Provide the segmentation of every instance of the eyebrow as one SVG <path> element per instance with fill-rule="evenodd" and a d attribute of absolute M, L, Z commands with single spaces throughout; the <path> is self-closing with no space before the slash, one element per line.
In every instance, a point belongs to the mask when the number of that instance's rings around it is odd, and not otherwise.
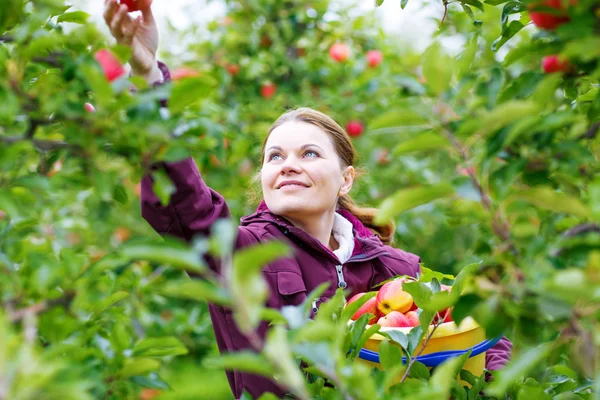
<path fill-rule="evenodd" d="M 300 147 L 301 150 L 303 150 L 310 147 L 316 147 L 324 151 L 321 147 L 315 144 L 305 144 Z M 275 149 L 273 150 L 283 151 L 283 149 L 281 147 L 277 146 L 271 146 L 266 152 L 271 151 L 269 150 Z"/>

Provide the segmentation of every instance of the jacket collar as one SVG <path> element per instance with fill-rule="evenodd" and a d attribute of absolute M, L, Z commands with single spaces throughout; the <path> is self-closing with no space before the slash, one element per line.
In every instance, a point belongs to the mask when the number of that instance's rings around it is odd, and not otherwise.
<path fill-rule="evenodd" d="M 344 209 L 335 210 L 352 224 L 355 244 L 352 257 L 368 258 L 378 253 L 382 252 L 384 245 L 378 237 L 366 227 L 358 218 L 348 211 Z M 263 199 L 259 205 L 255 213 L 241 218 L 241 225 L 244 226 L 259 222 L 275 224 L 282 230 L 286 229 L 296 235 L 294 235 L 298 240 L 305 241 L 316 240 L 302 230 L 293 226 L 293 224 L 283 217 L 273 214 L 268 208 Z M 332 251 L 321 245 L 322 248 L 331 255 L 333 255 Z"/>

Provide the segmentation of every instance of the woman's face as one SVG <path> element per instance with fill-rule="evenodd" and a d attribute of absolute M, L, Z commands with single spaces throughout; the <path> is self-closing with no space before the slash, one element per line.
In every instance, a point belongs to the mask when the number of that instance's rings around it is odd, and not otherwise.
<path fill-rule="evenodd" d="M 285 123 L 272 131 L 265 146 L 265 157 L 261 171 L 261 182 L 264 199 L 268 208 L 275 214 L 294 219 L 301 219 L 308 216 L 318 216 L 328 211 L 335 210 L 337 199 L 351 190 L 355 169 L 351 166 L 343 167 L 330 138 L 322 129 L 309 123 L 293 121 Z"/>

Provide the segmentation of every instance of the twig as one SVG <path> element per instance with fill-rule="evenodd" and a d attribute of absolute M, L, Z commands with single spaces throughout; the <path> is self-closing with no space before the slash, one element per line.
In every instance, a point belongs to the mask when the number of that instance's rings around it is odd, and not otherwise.
<path fill-rule="evenodd" d="M 443 125 L 443 132 L 459 155 L 462 161 L 466 163 L 467 167 L 466 169 L 473 185 L 479 194 L 483 205 L 488 211 L 492 211 L 492 202 L 487 192 L 483 188 L 476 174 L 475 169 L 470 166 L 468 152 L 458 141 L 452 132 Z M 493 232 L 503 241 L 506 246 L 515 256 L 519 253 L 512 242 L 510 234 L 510 227 L 507 221 L 501 217 L 502 216 L 498 213 L 492 217 L 491 225 Z"/>
<path fill-rule="evenodd" d="M 0 35 L 0 42 L 6 43 L 15 41 L 14 40 L 14 37 L 11 35 Z"/>
<path fill-rule="evenodd" d="M 28 316 L 40 314 L 53 307 L 59 305 L 69 305 L 75 296 L 75 293 L 69 292 L 63 296 L 56 299 L 49 300 L 36 303 L 28 307 L 17 310 L 9 313 L 8 317 L 11 322 L 16 322 L 21 321 L 27 318 Z"/>
<path fill-rule="evenodd" d="M 68 148 L 75 149 L 81 149 L 80 146 L 62 141 L 41 140 L 37 139 L 31 139 L 27 137 L 17 136 L 0 136 L 0 143 L 11 144 L 24 141 L 31 141 L 38 150 L 44 151 L 48 151 Z"/>
<path fill-rule="evenodd" d="M 448 10 L 448 4 L 447 0 L 443 0 L 444 9 L 444 13 L 439 25 L 437 29 L 439 31 L 441 28 L 446 18 Z"/>
<path fill-rule="evenodd" d="M 400 382 L 404 382 L 408 376 L 411 369 L 413 365 L 416 360 L 422 353 L 432 337 L 437 328 L 442 323 L 437 323 L 428 335 L 419 352 L 412 357 L 403 376 Z M 446 315 L 445 315 L 443 320 L 442 321 L 446 318 L 448 311 L 446 311 Z"/>

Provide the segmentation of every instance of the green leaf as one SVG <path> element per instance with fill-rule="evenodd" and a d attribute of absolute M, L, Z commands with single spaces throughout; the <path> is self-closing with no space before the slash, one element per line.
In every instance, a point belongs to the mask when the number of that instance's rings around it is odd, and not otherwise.
<path fill-rule="evenodd" d="M 457 357 L 451 358 L 436 368 L 430 380 L 431 387 L 434 387 L 440 399 L 446 399 L 449 395 L 452 387 L 452 383 L 458 375 L 462 367 L 469 357 L 471 353 L 471 349 L 466 353 Z"/>
<path fill-rule="evenodd" d="M 475 7 L 482 11 L 484 11 L 484 7 L 482 2 L 478 0 L 462 0 L 461 3 L 470 5 Z"/>
<path fill-rule="evenodd" d="M 112 294 L 103 300 L 94 310 L 95 314 L 100 314 L 108 308 L 120 301 L 128 297 L 129 293 L 124 291 L 120 291 Z"/>
<path fill-rule="evenodd" d="M 366 326 L 367 326 L 370 319 L 369 314 L 363 314 L 358 320 L 354 322 L 349 333 L 350 337 L 350 342 L 349 347 L 352 352 L 356 351 L 357 355 L 361 348 L 356 348 L 362 338 L 365 331 Z"/>
<path fill-rule="evenodd" d="M 286 244 L 276 241 L 272 241 L 263 244 L 259 244 L 247 247 L 235 253 L 233 258 L 230 288 L 234 301 L 234 317 L 241 331 L 247 334 L 254 330 L 261 321 L 261 309 L 269 296 L 269 289 L 261 272 L 266 265 L 280 258 L 289 256 L 291 250 Z"/>
<path fill-rule="evenodd" d="M 205 280 L 198 279 L 188 280 L 169 282 L 160 289 L 160 293 L 168 297 L 194 300 L 204 302 L 209 302 L 227 307 L 231 305 L 231 297 L 225 289 Z"/>
<path fill-rule="evenodd" d="M 358 310 L 363 305 L 370 299 L 376 296 L 378 292 L 367 292 L 358 299 L 350 304 L 346 305 L 342 314 L 340 320 L 344 322 L 348 322 L 351 318 Z"/>
<path fill-rule="evenodd" d="M 372 130 L 385 128 L 409 126 L 424 125 L 429 123 L 429 120 L 425 117 L 410 109 L 400 108 L 385 113 L 376 117 L 369 123 L 368 127 Z"/>
<path fill-rule="evenodd" d="M 408 0 L 401 0 L 401 9 L 404 9 L 406 6 L 408 2 Z"/>
<path fill-rule="evenodd" d="M 483 303 L 483 299 L 475 294 L 467 294 L 464 296 L 462 296 L 454 306 L 452 313 L 453 320 L 458 324 L 465 318 L 469 315 L 472 315 L 479 305 Z"/>
<path fill-rule="evenodd" d="M 443 184 L 415 187 L 400 190 L 393 195 L 384 200 L 380 206 L 375 218 L 375 224 L 383 224 L 396 216 L 416 207 L 438 199 L 450 196 L 454 194 L 454 189 L 450 184 Z"/>
<path fill-rule="evenodd" d="M 530 349 L 519 355 L 518 358 L 512 360 L 501 370 L 494 372 L 494 379 L 486 391 L 487 394 L 496 397 L 503 397 L 509 388 L 520 380 L 524 378 L 526 374 L 543 360 L 548 357 L 554 346 L 550 343 L 546 343 Z"/>
<path fill-rule="evenodd" d="M 492 43 L 492 51 L 496 52 L 509 40 L 521 30 L 524 26 L 520 21 L 514 20 L 503 30 L 501 36 Z"/>
<path fill-rule="evenodd" d="M 428 86 L 434 94 L 439 95 L 449 87 L 454 70 L 454 58 L 449 56 L 444 52 L 443 47 L 439 42 L 435 42 L 424 53 L 421 64 L 423 75 L 427 82 Z"/>
<path fill-rule="evenodd" d="M 82 11 L 76 11 L 74 12 L 64 13 L 57 18 L 57 22 L 68 22 L 80 24 L 86 24 L 89 17 L 91 15 L 87 13 Z"/>
<path fill-rule="evenodd" d="M 268 362 L 263 356 L 251 351 L 240 351 L 236 352 L 224 353 L 220 356 L 214 357 L 209 356 L 204 360 L 203 365 L 208 368 L 231 370 L 250 373 L 272 378 L 275 372 Z"/>
<path fill-rule="evenodd" d="M 412 138 L 399 144 L 392 151 L 392 155 L 397 156 L 415 152 L 422 152 L 434 150 L 444 149 L 450 146 L 448 139 L 434 132 L 426 132 L 428 133 L 419 134 Z"/>
<path fill-rule="evenodd" d="M 357 357 L 358 353 L 364 346 L 370 337 L 374 334 L 379 332 L 381 328 L 380 325 L 376 324 L 371 326 L 362 334 L 362 335 L 356 346 L 357 352 L 353 353 L 353 357 Z"/>
<path fill-rule="evenodd" d="M 238 274 L 238 278 L 242 279 L 246 276 L 253 273 L 260 272 L 264 266 L 280 258 L 291 256 L 291 250 L 289 246 L 278 241 L 271 241 L 261 244 L 259 244 L 244 248 L 235 253 L 233 260 L 233 264 L 234 274 Z"/>
<path fill-rule="evenodd" d="M 504 5 L 501 16 L 501 20 L 502 28 L 505 29 L 508 21 L 509 15 L 521 12 L 527 10 L 524 4 L 520 2 L 514 1 L 510 1 Z"/>
<path fill-rule="evenodd" d="M 494 132 L 521 119 L 532 115 L 536 115 L 541 109 L 540 105 L 532 101 L 525 101 L 513 100 L 499 105 L 494 109 L 482 115 L 480 119 L 480 126 L 478 133 L 482 135 L 486 135 Z"/>
<path fill-rule="evenodd" d="M 197 77 L 180 80 L 174 84 L 168 106 L 171 112 L 175 114 L 181 112 L 188 106 L 201 101 L 209 96 L 215 84 L 214 80 L 206 76 L 200 76 L 202 77 Z"/>
<path fill-rule="evenodd" d="M 429 368 L 423 364 L 417 361 L 415 361 L 412 365 L 410 370 L 409 373 L 409 377 L 415 379 L 426 380 L 426 381 L 430 379 L 431 375 Z"/>
<path fill-rule="evenodd" d="M 121 254 L 125 257 L 132 260 L 145 260 L 161 264 L 165 264 L 191 271 L 200 273 L 205 272 L 207 268 L 201 259 L 201 255 L 196 251 L 174 240 L 170 240 L 163 242 L 155 243 L 151 242 L 141 243 L 129 243 L 122 246 L 121 250 Z"/>
<path fill-rule="evenodd" d="M 162 205 L 165 206 L 169 205 L 171 195 L 175 192 L 176 188 L 167 174 L 164 170 L 158 170 L 152 173 L 153 181 L 153 191 L 160 200 Z"/>
<path fill-rule="evenodd" d="M 189 352 L 181 341 L 175 337 L 155 337 L 151 338 L 142 339 L 138 344 L 136 344 L 133 350 L 133 356 L 138 357 L 160 357 L 182 355 L 186 354 Z"/>
<path fill-rule="evenodd" d="M 545 210 L 561 213 L 571 214 L 579 217 L 586 218 L 590 217 L 592 214 L 590 209 L 578 199 L 545 186 L 541 186 L 522 190 L 511 195 L 508 200 L 509 203 L 519 200 L 525 201 Z"/>
<path fill-rule="evenodd" d="M 418 307 L 423 309 L 426 305 L 427 306 L 432 296 L 432 292 L 430 288 L 426 284 L 419 282 L 408 282 L 402 284 L 402 289 L 413 297 L 414 302 Z"/>
<path fill-rule="evenodd" d="M 292 345 L 292 352 L 319 369 L 324 371 L 333 370 L 335 366 L 334 363 L 334 359 L 328 342 L 313 342 L 311 343 L 301 343 Z"/>
<path fill-rule="evenodd" d="M 396 343 L 405 349 L 408 349 L 409 344 L 409 340 L 407 335 L 404 333 L 399 331 L 393 330 L 389 330 L 391 331 L 381 332 L 381 334 L 388 338 L 390 340 Z"/>
<path fill-rule="evenodd" d="M 407 335 L 408 343 L 407 351 L 411 354 L 415 353 L 424 336 L 424 331 L 422 326 L 417 326 L 412 328 Z"/>
<path fill-rule="evenodd" d="M 386 337 L 380 343 L 378 350 L 380 361 L 380 363 L 384 370 L 387 370 L 397 365 L 402 364 L 402 352 L 400 348 L 390 343 Z"/>
<path fill-rule="evenodd" d="M 123 378 L 127 378 L 133 376 L 144 375 L 150 372 L 155 371 L 159 369 L 161 365 L 160 361 L 150 358 L 126 358 L 124 364 L 118 375 Z"/>

